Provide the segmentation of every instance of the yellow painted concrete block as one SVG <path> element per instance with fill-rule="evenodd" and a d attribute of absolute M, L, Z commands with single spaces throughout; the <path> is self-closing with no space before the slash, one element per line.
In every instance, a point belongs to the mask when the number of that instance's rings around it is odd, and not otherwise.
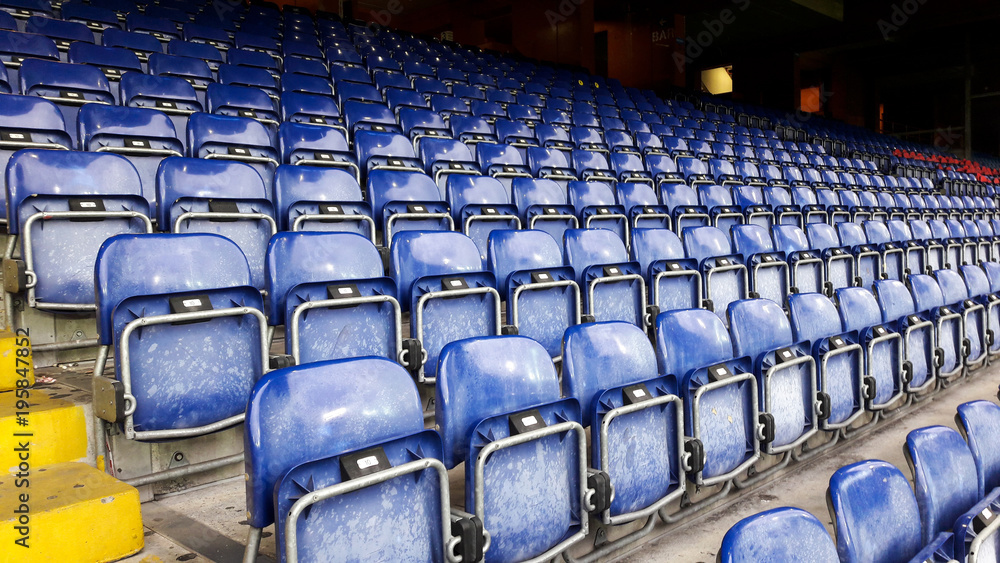
<path fill-rule="evenodd" d="M 139 495 L 137 489 L 83 463 L 63 463 L 29 470 L 26 476 L 0 475 L 0 563 L 66 562 L 106 562 L 118 560 L 141 550 L 144 542 Z"/>
<path fill-rule="evenodd" d="M 87 456 L 88 437 L 83 407 L 67 400 L 51 398 L 46 392 L 38 389 L 19 389 L 0 393 L 0 443 L 27 442 L 30 456 L 30 466 L 37 467 L 57 463 L 82 460 Z M 15 447 L 0 448 L 0 475 L 16 470 L 24 453 L 16 451 Z"/>
<path fill-rule="evenodd" d="M 15 390 L 13 389 L 31 387 L 35 381 L 30 341 L 26 335 L 17 335 L 11 331 L 0 330 L 0 391 Z"/>

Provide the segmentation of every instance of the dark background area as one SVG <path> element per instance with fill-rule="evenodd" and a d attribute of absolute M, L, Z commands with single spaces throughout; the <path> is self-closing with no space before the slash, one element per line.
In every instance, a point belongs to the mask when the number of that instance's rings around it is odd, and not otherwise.
<path fill-rule="evenodd" d="M 997 39 L 1000 5 L 997 0 L 687 0 L 665 1 L 623 0 L 317 0 L 298 0 L 298 4 L 344 13 L 410 32 L 449 38 L 458 42 L 589 69 L 593 73 L 619 79 L 624 85 L 653 89 L 663 96 L 676 87 L 701 90 L 701 70 L 732 65 L 733 99 L 789 111 L 799 110 L 801 89 L 815 87 L 822 92 L 819 114 L 963 154 L 966 143 L 966 104 L 971 108 L 971 146 L 974 151 L 997 156 L 1000 143 L 1000 43 Z"/>

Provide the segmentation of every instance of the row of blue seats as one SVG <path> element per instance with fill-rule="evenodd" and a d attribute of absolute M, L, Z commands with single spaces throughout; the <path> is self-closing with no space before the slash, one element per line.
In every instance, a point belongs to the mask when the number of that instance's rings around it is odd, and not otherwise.
<path fill-rule="evenodd" d="M 912 474 L 913 488 L 899 469 L 881 460 L 862 461 L 840 468 L 830 478 L 828 497 L 836 544 L 816 517 L 798 508 L 779 508 L 745 518 L 731 528 L 724 537 L 718 559 L 722 563 L 762 563 L 774 561 L 801 561 L 805 563 L 873 562 L 878 563 L 946 563 L 954 561 L 994 562 L 1000 552 L 1000 487 L 1000 450 L 997 446 L 1000 409 L 995 403 L 981 400 L 960 404 L 955 417 L 959 430 L 940 425 L 915 429 L 907 435 L 904 451 Z"/>
<path fill-rule="evenodd" d="M 289 528 L 297 531 L 291 547 L 309 553 L 339 533 L 349 534 L 354 512 L 339 501 L 328 506 L 331 520 L 285 527 L 285 519 L 334 492 L 328 491 L 289 511 L 306 486 L 309 493 L 372 473 L 343 467 L 374 456 L 379 470 L 434 458 L 449 468 L 466 461 L 466 510 L 480 519 L 489 539 L 474 533 L 463 538 L 487 550 L 488 560 L 514 561 L 542 555 L 551 557 L 586 535 L 589 512 L 615 524 L 652 515 L 683 492 L 686 479 L 704 487 L 732 481 L 766 454 L 790 460 L 791 452 L 822 431 L 834 439 L 861 414 L 889 407 L 904 396 L 928 389 L 926 383 L 904 375 L 922 373 L 902 366 L 928 353 L 939 332 L 943 346 L 957 319 L 941 317 L 938 327 L 901 309 L 900 297 L 914 298 L 899 281 L 877 281 L 875 295 L 862 288 L 844 288 L 837 293 L 839 308 L 819 293 L 790 297 L 791 323 L 777 304 L 765 299 L 738 300 L 728 308 L 729 330 L 717 316 L 705 310 L 678 310 L 659 314 L 655 349 L 643 330 L 626 323 L 589 323 L 569 328 L 562 342 L 562 386 L 545 347 L 525 337 L 495 336 L 454 341 L 443 348 L 435 366 L 437 389 L 435 412 L 444 449 L 433 446 L 436 434 L 424 432 L 420 403 L 410 375 L 390 361 L 368 358 L 312 363 L 266 374 L 262 304 L 249 287 L 246 263 L 235 244 L 211 235 L 118 235 L 103 244 L 96 265 L 102 344 L 115 347 L 116 371 L 132 404 L 123 421 L 131 439 L 163 439 L 180 432 L 236 424 L 246 405 L 248 498 L 252 526 L 259 529 L 276 520 L 282 550 Z M 414 533 L 397 518 L 377 519 L 396 530 L 389 536 L 365 532 L 366 545 L 397 554 L 439 553 L 454 541 L 442 533 Z M 422 498 L 436 509 L 416 529 L 441 521 L 450 506 L 440 491 L 448 489 L 443 466 L 438 477 L 424 482 L 436 493 Z M 335 300 L 358 295 L 349 284 L 322 284 L 325 301 L 309 314 L 340 309 Z M 174 366 L 193 362 L 211 371 L 224 364 L 226 376 L 207 382 L 196 373 L 180 382 Z M 453 276 L 430 271 L 423 281 L 430 293 L 456 291 Z M 587 463 L 585 430 L 612 414 L 619 427 L 605 420 Z M 344 493 L 401 475 L 391 471 L 335 490 Z M 388 489 L 355 498 L 366 506 L 379 506 Z M 359 408 L 351 403 L 360 393 L 385 409 Z M 212 353 L 222 340 L 232 352 L 217 360 Z M 320 466 L 343 471 L 318 480 Z M 208 255 L 227 269 L 203 268 Z M 536 440 L 544 441 L 500 454 L 489 454 Z M 423 441 L 388 444 L 417 433 Z M 172 383 L 167 401 L 161 384 L 167 375 Z M 404 474 L 430 469 L 431 465 L 408 466 Z M 559 438 L 567 430 L 577 435 L 572 441 Z M 440 312 L 454 320 L 458 308 Z M 285 471 L 308 462 L 298 474 Z M 548 453 L 538 463 L 536 447 Z M 537 463 L 517 463 L 526 454 Z M 190 382 L 198 392 L 181 393 Z M 640 448 L 631 440 L 646 436 Z M 941 375 L 931 366 L 934 384 Z M 343 460 L 340 454 L 365 453 Z M 307 406 L 323 403 L 321 412 Z"/>

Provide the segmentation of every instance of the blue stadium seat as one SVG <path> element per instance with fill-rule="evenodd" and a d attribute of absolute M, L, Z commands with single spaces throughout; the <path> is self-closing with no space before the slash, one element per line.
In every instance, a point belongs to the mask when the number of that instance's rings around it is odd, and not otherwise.
<path fill-rule="evenodd" d="M 287 91 L 282 94 L 280 108 L 283 121 L 302 123 L 332 127 L 341 131 L 346 139 L 348 133 L 335 101 L 330 97 L 322 95 L 292 91 Z M 282 84 L 288 84 L 288 80 L 284 80 Z"/>
<path fill-rule="evenodd" d="M 575 210 L 568 202 L 567 192 L 551 179 L 538 179 L 517 177 L 512 180 L 512 200 L 520 213 L 522 228 L 543 230 L 551 235 L 557 242 L 562 242 L 566 230 L 578 228 L 579 222 L 575 214 Z"/>
<path fill-rule="evenodd" d="M 265 69 L 274 76 L 279 76 L 281 73 L 278 63 L 273 57 L 264 52 L 244 49 L 230 48 L 226 53 L 227 62 L 232 65 L 253 67 Z M 287 88 L 282 80 L 283 93 L 296 90 L 292 88 Z M 332 88 L 329 93 L 332 95 Z"/>
<path fill-rule="evenodd" d="M 570 152 L 571 157 L 577 177 L 584 181 L 590 181 L 603 182 L 610 186 L 614 185 L 616 181 L 617 175 L 612 171 L 606 154 L 594 151 L 582 150 L 577 149 Z"/>
<path fill-rule="evenodd" d="M 921 241 L 916 240 L 909 225 L 904 220 L 898 219 L 891 219 L 886 223 L 890 234 L 890 238 L 903 250 L 904 255 L 903 262 L 905 275 L 912 273 L 921 273 L 926 272 L 926 263 L 927 253 L 926 248 Z"/>
<path fill-rule="evenodd" d="M 954 531 L 956 536 L 954 544 L 955 556 L 959 561 L 967 560 L 967 550 L 970 546 L 982 556 L 996 548 L 997 539 L 995 529 L 991 531 L 985 525 L 995 518 L 994 512 L 1000 507 L 1000 489 L 988 490 L 985 495 L 980 492 L 975 460 L 959 431 L 943 426 L 930 426 L 911 431 L 907 436 L 904 451 L 913 476 L 914 489 L 921 516 L 923 543 L 931 543 L 939 534 Z"/>
<path fill-rule="evenodd" d="M 580 407 L 575 399 L 561 399 L 559 379 L 547 351 L 536 342 L 518 335 L 493 338 L 476 338 L 454 343 L 442 350 L 436 399 L 438 427 L 443 438 L 445 466 L 451 468 L 465 462 L 466 509 L 481 519 L 490 536 L 489 561 L 501 562 L 548 560 L 587 536 L 590 512 L 602 508 L 589 503 L 594 497 L 588 478 L 585 431 L 580 424 Z M 482 441 L 475 436 L 490 437 Z"/>
<path fill-rule="evenodd" d="M 829 295 L 838 288 L 857 286 L 857 265 L 854 257 L 849 248 L 845 248 L 841 243 L 840 236 L 835 228 L 825 223 L 807 223 L 805 229 L 810 246 L 822 255 L 825 266 L 825 283 L 827 288 L 825 292 Z"/>
<path fill-rule="evenodd" d="M 615 189 L 616 200 L 625 210 L 630 220 L 631 229 L 644 228 L 658 228 L 671 229 L 672 221 L 669 210 L 661 205 L 652 186 L 646 183 L 630 182 L 619 182 Z"/>
<path fill-rule="evenodd" d="M 108 240 L 97 255 L 95 274 L 97 293 L 99 343 L 102 349 L 94 373 L 102 375 L 109 349 L 115 353 L 115 377 L 122 383 L 133 408 L 123 419 L 108 420 L 122 425 L 126 439 L 152 441 L 201 435 L 242 423 L 252 385 L 267 371 L 268 338 L 260 292 L 250 286 L 250 274 L 244 256 L 233 242 L 212 234 L 155 234 L 151 235 L 119 235 Z"/>
<path fill-rule="evenodd" d="M 633 229 L 629 256 L 638 263 L 649 290 L 649 303 L 658 309 L 649 311 L 657 314 L 664 311 L 702 307 L 702 285 L 701 274 L 695 261 L 686 258 L 682 242 L 676 234 L 666 229 Z"/>
<path fill-rule="evenodd" d="M 696 442 L 684 448 L 693 454 L 693 460 L 700 469 L 691 471 L 687 477 L 697 485 L 708 486 L 727 483 L 723 491 L 728 492 L 733 480 L 756 463 L 760 456 L 762 421 L 758 411 L 757 385 L 749 358 L 734 358 L 730 335 L 721 319 L 709 311 L 693 309 L 669 311 L 660 314 L 656 321 L 656 349 L 659 372 L 677 377 L 679 394 L 684 404 L 686 442 Z"/>
<path fill-rule="evenodd" d="M 854 563 L 866 562 L 907 563 L 922 549 L 920 515 L 916 500 L 907 480 L 897 468 L 884 461 L 868 460 L 841 467 L 831 477 L 827 495 L 830 511 L 837 537 L 837 547 L 841 562 Z"/>
<path fill-rule="evenodd" d="M 129 12 L 126 18 L 126 29 L 130 32 L 143 33 L 151 35 L 161 42 L 165 44 L 174 39 L 181 39 L 181 34 L 174 22 L 162 17 L 150 16 L 135 11 Z"/>
<path fill-rule="evenodd" d="M 376 226 L 373 218 L 370 204 L 364 201 L 360 187 L 356 179 L 343 169 L 303 166 L 280 165 L 276 170 L 274 181 L 274 200 L 279 231 L 323 231 L 352 232 L 366 237 L 374 243 L 376 239 Z"/>
<path fill-rule="evenodd" d="M 906 372 L 903 379 L 908 393 L 913 394 L 924 393 L 935 387 L 938 365 L 943 359 L 943 352 L 937 349 L 934 324 L 924 312 L 917 309 L 913 296 L 903 283 L 892 280 L 880 280 L 875 283 L 873 288 L 881 310 L 883 321 L 893 330 L 901 335 L 903 340 L 904 371 Z"/>
<path fill-rule="evenodd" d="M 758 225 L 747 225 L 739 224 L 731 227 L 733 250 L 740 255 L 748 270 L 752 295 L 768 299 L 783 306 L 790 289 L 790 268 L 783 253 L 777 251 L 768 230 Z"/>
<path fill-rule="evenodd" d="M 620 524 L 651 515 L 661 507 L 684 494 L 687 471 L 693 467 L 683 441 L 683 406 L 677 394 L 676 377 L 659 375 L 653 347 L 644 331 L 628 323 L 602 322 L 572 327 L 566 331 L 562 372 L 564 394 L 577 400 L 581 406 L 583 426 L 591 428 L 591 466 L 608 474 L 615 494 L 613 500 L 601 516 L 605 524 Z"/>
<path fill-rule="evenodd" d="M 188 156 L 194 158 L 238 161 L 253 167 L 261 177 L 268 194 L 272 193 L 274 171 L 279 164 L 279 155 L 274 146 L 274 141 L 267 128 L 260 122 L 250 117 L 228 116 L 204 113 L 195 113 L 188 119 L 187 136 L 187 146 Z"/>
<path fill-rule="evenodd" d="M 82 23 L 35 15 L 28 18 L 25 24 L 24 32 L 44 36 L 53 40 L 60 53 L 60 57 L 63 62 L 67 62 L 68 58 L 67 53 L 71 44 L 75 42 L 93 43 L 94 37 L 92 32 Z"/>
<path fill-rule="evenodd" d="M 353 142 L 358 164 L 362 172 L 362 182 L 367 178 L 367 174 L 374 170 L 382 168 L 392 170 L 422 170 L 422 164 L 416 157 L 410 140 L 398 133 L 384 131 L 360 130 L 353 134 Z"/>
<path fill-rule="evenodd" d="M 120 83 L 120 105 L 131 107 L 155 109 L 167 115 L 173 123 L 175 132 L 182 143 L 186 148 L 186 134 L 189 115 L 202 111 L 204 105 L 198 100 L 195 89 L 183 79 L 163 76 L 153 76 L 131 72 L 122 76 Z"/>
<path fill-rule="evenodd" d="M 156 207 L 156 171 L 163 159 L 172 156 L 183 156 L 184 149 L 169 118 L 163 113 L 153 109 L 124 107 L 99 104 L 88 104 L 79 109 L 78 134 L 81 150 L 119 154 L 127 158 L 138 171 L 142 184 L 142 190 L 152 209 Z"/>
<path fill-rule="evenodd" d="M 299 233 L 283 232 L 272 237 L 267 247 L 266 262 L 266 284 L 269 301 L 269 321 L 274 326 L 286 326 L 285 351 L 299 365 L 307 363 L 352 357 L 375 356 L 397 361 L 402 349 L 402 312 L 396 297 L 396 284 L 384 275 L 380 255 L 371 241 L 351 233 Z"/>
<path fill-rule="evenodd" d="M 251 527 L 244 559 L 255 561 L 263 528 L 275 523 L 278 559 L 349 561 L 372 557 L 385 560 L 430 561 L 445 560 L 448 552 L 463 554 L 463 560 L 476 560 L 482 553 L 482 522 L 451 511 L 447 471 L 442 462 L 441 438 L 435 430 L 424 430 L 418 390 L 404 369 L 380 358 L 361 358 L 312 364 L 272 372 L 256 383 L 247 408 L 249 421 L 245 430 L 248 519 Z M 461 518 L 474 533 L 453 536 L 451 523 Z M 326 547 L 331 540 L 338 545 L 335 555 Z M 358 521 L 368 521 L 361 531 L 357 528 Z M 401 512 L 399 502 L 410 508 Z"/>
<path fill-rule="evenodd" d="M 419 145 L 419 155 L 427 174 L 432 177 L 440 190 L 443 199 L 445 195 L 447 179 L 454 175 L 480 175 L 479 167 L 467 145 L 460 141 L 452 139 L 436 138 L 426 138 Z"/>
<path fill-rule="evenodd" d="M 81 106 L 91 103 L 114 105 L 115 100 L 111 93 L 109 84 L 103 73 L 98 68 L 86 65 L 61 63 L 38 59 L 27 59 L 22 62 L 19 73 L 20 90 L 26 96 L 37 96 L 54 102 L 63 114 L 74 148 L 78 143 L 76 127 L 77 115 Z"/>
<path fill-rule="evenodd" d="M 894 240 L 888 226 L 885 222 L 876 220 L 868 220 L 863 223 L 863 229 L 869 244 L 879 252 L 883 277 L 903 281 L 906 271 L 906 255 L 903 248 Z"/>
<path fill-rule="evenodd" d="M 526 163 L 535 177 L 553 180 L 564 184 L 569 181 L 577 180 L 578 178 L 571 166 L 569 153 L 554 148 L 538 147 L 526 147 Z"/>
<path fill-rule="evenodd" d="M 207 44 L 227 54 L 230 49 L 235 50 L 235 44 L 233 38 L 220 26 L 211 26 L 190 22 L 192 23 L 185 23 L 182 31 L 184 41 Z"/>
<path fill-rule="evenodd" d="M 877 384 L 874 379 L 868 378 L 865 370 L 864 351 L 858 339 L 859 334 L 843 329 L 841 316 L 836 307 L 825 295 L 816 293 L 789 294 L 788 302 L 791 324 L 795 341 L 805 343 L 810 348 L 818 373 L 817 379 L 821 408 L 820 429 L 829 431 L 847 427 L 864 414 L 867 401 L 876 399 Z M 831 443 L 837 442 L 835 436 Z"/>
<path fill-rule="evenodd" d="M 749 275 L 747 269 L 740 256 L 733 251 L 729 237 L 716 227 L 701 226 L 684 229 L 682 238 L 686 255 L 697 262 L 703 278 L 704 294 L 704 306 L 713 311 L 724 321 L 728 321 L 726 312 L 730 303 L 748 298 L 750 289 Z"/>
<path fill-rule="evenodd" d="M 446 188 L 446 199 L 449 205 L 455 226 L 461 226 L 461 232 L 474 240 L 480 250 L 481 258 L 485 261 L 487 257 L 488 240 L 492 231 L 500 229 L 519 229 L 521 225 L 515 206 L 510 203 L 508 192 L 497 179 L 487 176 L 456 174 L 448 176 Z"/>
<path fill-rule="evenodd" d="M 840 288 L 834 294 L 843 328 L 850 340 L 861 345 L 864 351 L 864 373 L 865 409 L 869 411 L 880 411 L 894 403 L 904 395 L 910 368 L 904 365 L 904 339 L 890 324 L 885 322 L 873 293 L 866 288 Z"/>
<path fill-rule="evenodd" d="M 0 105 L 0 137 L 3 141 L 0 145 L 0 169 L 6 170 L 7 164 L 13 154 L 20 149 L 31 148 L 58 150 L 68 150 L 74 148 L 71 138 L 67 132 L 62 114 L 52 102 L 35 97 L 9 95 L 3 97 L 4 103 Z M 0 213 L 5 224 L 8 216 L 8 208 L 5 187 L 3 201 L 0 201 Z M 4 186 L 6 186 L 6 175 L 0 175 Z"/>
<path fill-rule="evenodd" d="M 980 400 L 960 404 L 957 409 L 956 421 L 967 442 L 973 457 L 977 473 L 977 482 L 980 495 L 988 493 L 1000 485 L 1000 448 L 996 447 L 998 432 L 1000 428 L 1000 408 L 993 402 Z"/>
<path fill-rule="evenodd" d="M 210 233 L 222 235 L 234 241 L 245 255 L 250 267 L 252 285 L 259 289 L 265 288 L 264 259 L 269 238 L 278 231 L 270 195 L 260 177 L 250 166 L 239 162 L 174 157 L 162 161 L 156 174 L 156 193 L 159 204 L 157 219 L 161 230 L 174 233 Z"/>
<path fill-rule="evenodd" d="M 795 341 L 789 321 L 779 305 L 767 299 L 738 300 L 730 304 L 727 312 L 736 357 L 751 357 L 754 362 L 754 372 L 758 382 L 760 409 L 771 417 L 774 439 L 765 446 L 764 451 L 770 454 L 784 454 L 788 460 L 788 453 L 815 434 L 819 425 L 830 413 L 821 408 L 817 388 L 817 372 L 815 363 L 805 343 Z"/>
<path fill-rule="evenodd" d="M 560 358 L 563 335 L 567 328 L 580 323 L 582 312 L 582 299 L 572 268 L 563 265 L 561 246 L 546 232 L 534 230 L 498 230 L 490 233 L 486 263 L 497 280 L 497 288 L 507 303 L 507 324 L 516 328 L 518 334 L 532 338 L 542 344 L 553 358 Z"/>
<path fill-rule="evenodd" d="M 298 122 L 287 122 L 281 124 L 278 131 L 278 141 L 282 162 L 287 164 L 332 167 L 346 171 L 355 177 L 355 181 L 360 183 L 360 169 L 341 129 L 320 125 Z"/>
<path fill-rule="evenodd" d="M 925 260 L 923 269 L 919 271 L 911 269 L 911 273 L 924 273 L 944 268 L 946 260 L 945 249 L 941 241 L 936 239 L 929 223 L 922 219 L 910 219 L 908 222 L 914 241 L 924 247 Z"/>
<path fill-rule="evenodd" d="M 267 94 L 262 89 L 226 84 L 213 83 L 208 85 L 206 92 L 207 111 L 211 114 L 233 116 L 254 119 L 266 127 L 271 137 L 275 138 L 281 118 Z"/>
<path fill-rule="evenodd" d="M 775 223 L 775 217 L 770 207 L 765 201 L 763 192 L 760 186 L 756 186 L 740 185 L 732 188 L 732 197 L 734 202 L 741 210 L 746 219 L 746 223 L 759 225 L 769 230 Z"/>
<path fill-rule="evenodd" d="M 382 234 L 383 247 L 389 247 L 393 242 L 394 235 L 404 231 L 454 231 L 454 223 L 443 196 L 431 178 L 420 171 L 377 169 L 369 172 L 366 186 L 367 200 L 371 203 L 373 216 Z"/>
<path fill-rule="evenodd" d="M 30 148 L 21 150 L 12 156 L 7 166 L 7 195 L 8 233 L 18 239 L 26 277 L 19 285 L 26 288 L 28 307 L 57 312 L 85 312 L 94 310 L 94 261 L 103 242 L 116 234 L 151 232 L 150 207 L 143 194 L 139 175 L 127 159 L 118 155 Z"/>
<path fill-rule="evenodd" d="M 804 231 L 796 225 L 776 225 L 771 230 L 771 236 L 774 242 L 774 247 L 777 252 L 783 253 L 789 268 L 789 282 L 791 286 L 789 290 L 796 293 L 827 293 L 824 272 L 824 263 L 820 254 L 812 248 Z"/>
<path fill-rule="evenodd" d="M 937 360 L 937 377 L 945 384 L 964 375 L 964 360 L 967 347 L 964 343 L 964 325 L 961 311 L 955 309 L 954 305 L 947 302 L 935 277 L 925 274 L 913 274 L 908 277 L 908 284 L 911 290 L 916 310 L 926 316 L 934 325 L 934 341 L 941 359 Z"/>
<path fill-rule="evenodd" d="M 624 208 L 616 204 L 614 192 L 608 184 L 596 181 L 575 181 L 569 183 L 567 187 L 569 203 L 573 206 L 584 228 L 603 228 L 615 232 L 623 241 L 627 247 L 630 243 L 629 236 L 630 232 L 629 223 Z"/>
<path fill-rule="evenodd" d="M 985 326 L 976 326 L 984 335 L 985 348 L 990 361 L 1000 356 L 1000 341 L 996 338 L 1000 333 L 1000 297 L 992 290 L 987 270 L 997 268 L 996 263 L 984 262 L 979 266 L 968 265 L 960 267 L 960 272 L 965 283 L 970 299 L 979 304 L 985 309 Z"/>
<path fill-rule="evenodd" d="M 576 273 L 578 285 L 583 293 L 585 311 L 593 320 L 604 321 L 613 320 L 627 322 L 643 328 L 652 325 L 652 319 L 646 320 L 646 295 L 645 280 L 637 262 L 630 261 L 624 242 L 614 233 L 605 229 L 568 229 L 564 238 L 564 260 Z"/>
<path fill-rule="evenodd" d="M 746 220 L 742 211 L 735 203 L 730 189 L 722 186 L 711 184 L 700 184 L 696 188 L 700 205 L 707 210 L 712 220 L 712 225 L 726 232 L 736 225 L 744 224 Z"/>
<path fill-rule="evenodd" d="M 164 54 L 156 52 L 149 55 L 148 62 L 148 73 L 152 75 L 174 77 L 183 79 L 190 83 L 195 90 L 199 101 L 203 107 L 207 107 L 206 98 L 207 85 L 215 81 L 214 75 L 206 62 L 199 59 Z"/>
<path fill-rule="evenodd" d="M 120 47 L 132 51 L 143 65 L 147 65 L 149 56 L 155 53 L 164 53 L 163 45 L 153 36 L 143 33 L 137 33 L 110 28 L 103 31 L 101 42 L 104 47 Z"/>
<path fill-rule="evenodd" d="M 220 50 L 212 46 L 205 43 L 197 43 L 189 42 L 179 39 L 173 39 L 167 45 L 167 54 L 177 56 L 200 59 L 206 62 L 210 70 L 217 76 L 218 72 L 220 66 L 225 64 L 225 59 Z"/>
<path fill-rule="evenodd" d="M 723 539 L 718 558 L 719 563 L 765 563 L 779 561 L 798 561 L 802 563 L 840 563 L 836 546 L 823 525 L 815 516 L 801 509 L 785 507 L 770 510 L 745 518 L 730 528 Z"/>
<path fill-rule="evenodd" d="M 986 307 L 976 299 L 977 295 L 970 295 L 969 290 L 962 275 L 954 270 L 940 270 L 932 273 L 941 291 L 945 305 L 960 315 L 962 328 L 961 355 L 967 372 L 983 366 L 987 360 L 989 320 Z"/>
<path fill-rule="evenodd" d="M 532 178 L 530 171 L 524 163 L 523 157 L 515 145 L 486 143 L 481 143 L 476 146 L 476 156 L 482 172 L 499 180 L 510 193 L 513 179 L 519 177 Z"/>
<path fill-rule="evenodd" d="M 438 356 L 448 343 L 467 338 L 501 334 L 501 305 L 493 274 L 483 270 L 483 262 L 474 241 L 459 233 L 448 232 L 406 231 L 395 234 L 390 251 L 389 271 L 398 288 L 400 302 L 404 312 L 410 312 L 411 340 L 404 341 L 404 350 L 400 360 L 422 382 L 433 382 L 438 368 Z"/>

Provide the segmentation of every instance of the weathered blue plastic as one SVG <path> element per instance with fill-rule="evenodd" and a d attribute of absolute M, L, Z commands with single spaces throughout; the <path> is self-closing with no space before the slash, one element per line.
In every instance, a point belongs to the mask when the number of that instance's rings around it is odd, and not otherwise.
<path fill-rule="evenodd" d="M 573 268 L 581 291 L 586 311 L 601 321 L 619 320 L 644 327 L 644 288 L 636 278 L 595 284 L 592 298 L 588 289 L 594 280 L 607 277 L 642 274 L 637 263 L 629 261 L 628 253 L 623 242 L 614 232 L 603 229 L 571 229 L 566 231 L 564 241 L 564 257 L 566 264 Z"/>
<path fill-rule="evenodd" d="M 718 559 L 720 563 L 763 563 L 796 561 L 802 563 L 839 563 L 836 546 L 823 525 L 815 516 L 801 509 L 788 507 L 769 510 L 745 518 L 730 528 L 723 539 Z"/>
<path fill-rule="evenodd" d="M 959 517 L 975 505 L 979 499 L 977 475 L 973 457 L 962 437 L 956 430 L 942 426 L 932 426 L 909 431 L 906 440 L 906 454 L 912 469 L 915 495 L 920 511 L 923 543 L 930 543 L 939 533 L 950 531 Z"/>

